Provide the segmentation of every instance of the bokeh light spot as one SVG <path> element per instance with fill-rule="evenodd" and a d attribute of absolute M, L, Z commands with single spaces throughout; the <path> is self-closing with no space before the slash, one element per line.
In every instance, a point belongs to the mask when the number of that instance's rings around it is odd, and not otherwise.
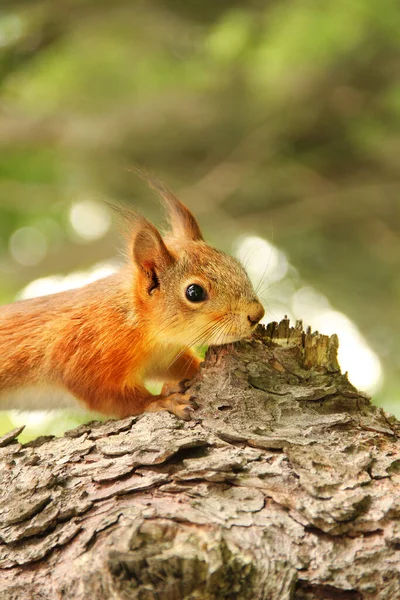
<path fill-rule="evenodd" d="M 18 299 L 25 299 L 47 295 L 69 290 L 70 289 L 78 288 L 82 286 L 112 274 L 116 271 L 116 265 L 110 262 L 96 264 L 91 270 L 85 272 L 83 271 L 73 272 L 65 276 L 55 275 L 37 279 L 29 283 L 18 295 Z"/>
<path fill-rule="evenodd" d="M 257 286 L 263 286 L 265 280 L 269 283 L 276 282 L 284 278 L 288 270 L 288 262 L 284 253 L 266 240 L 257 236 L 243 236 L 237 240 L 235 253 L 237 257 L 242 263 L 248 272 L 253 282 Z"/>
<path fill-rule="evenodd" d="M 15 261 L 24 266 L 35 266 L 43 260 L 47 253 L 48 247 L 46 237 L 39 229 L 32 227 L 22 227 L 14 232 L 11 237 L 9 243 L 9 251 Z"/>
<path fill-rule="evenodd" d="M 107 208 L 102 204 L 94 200 L 84 200 L 74 203 L 71 207 L 69 215 L 70 222 L 75 233 L 82 239 L 88 241 L 94 241 L 102 238 L 108 231 L 111 225 L 111 219 Z"/>

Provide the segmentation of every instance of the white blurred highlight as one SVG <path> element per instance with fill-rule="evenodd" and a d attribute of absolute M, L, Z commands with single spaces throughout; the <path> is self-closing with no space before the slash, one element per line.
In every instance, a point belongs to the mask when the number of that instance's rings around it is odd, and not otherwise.
<path fill-rule="evenodd" d="M 38 229 L 34 227 L 22 227 L 13 233 L 9 241 L 9 252 L 15 261 L 24 266 L 34 266 L 40 263 L 46 256 L 48 249 L 47 241 L 45 235 Z"/>
<path fill-rule="evenodd" d="M 15 426 L 25 425 L 28 419 L 29 421 L 29 426 L 36 428 L 40 427 L 46 423 L 51 423 L 54 418 L 50 411 L 21 411 L 13 410 L 9 412 L 10 418 Z"/>
<path fill-rule="evenodd" d="M 58 275 L 51 276 L 37 279 L 28 284 L 18 295 L 18 299 L 25 299 L 47 295 L 81 287 L 84 285 L 105 277 L 115 272 L 117 269 L 114 263 L 108 262 L 106 263 L 100 263 L 94 266 L 91 270 L 84 272 L 74 272 L 66 276 Z"/>
<path fill-rule="evenodd" d="M 69 219 L 74 231 L 82 240 L 89 241 L 94 241 L 102 238 L 108 231 L 111 225 L 111 218 L 106 206 L 94 200 L 85 200 L 74 203 L 71 207 L 69 214 Z"/>
<path fill-rule="evenodd" d="M 288 262 L 284 253 L 264 239 L 256 236 L 244 236 L 238 239 L 235 254 L 245 267 L 254 282 L 258 285 L 257 276 L 260 282 L 266 275 L 269 283 L 279 281 L 284 278 L 288 270 Z"/>

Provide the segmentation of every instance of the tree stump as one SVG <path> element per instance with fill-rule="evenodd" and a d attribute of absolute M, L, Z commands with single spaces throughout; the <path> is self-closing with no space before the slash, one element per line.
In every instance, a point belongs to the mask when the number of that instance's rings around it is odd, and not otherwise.
<path fill-rule="evenodd" d="M 376 407 L 341 374 L 336 360 L 337 338 L 304 332 L 300 323 L 292 329 L 287 320 L 258 329 L 252 340 L 209 349 L 200 373 L 193 381 L 181 383 L 181 391 L 195 396 L 200 407 L 191 422 L 182 422 L 165 412 L 103 423 L 93 422 L 66 433 L 63 438 L 40 438 L 23 446 L 16 441 L 19 429 L 0 439 L 1 480 L 0 493 L 0 599 L 183 600 L 241 599 L 246 600 L 394 600 L 400 597 L 400 507 L 398 422 Z"/>

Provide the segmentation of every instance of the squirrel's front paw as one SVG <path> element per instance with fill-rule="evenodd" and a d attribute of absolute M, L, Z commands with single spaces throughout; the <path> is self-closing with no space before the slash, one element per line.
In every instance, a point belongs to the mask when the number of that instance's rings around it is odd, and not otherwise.
<path fill-rule="evenodd" d="M 189 394 L 182 394 L 174 393 L 169 396 L 165 397 L 161 402 L 163 403 L 165 409 L 179 418 L 186 421 L 190 421 L 192 417 L 193 412 L 199 407 L 195 400 L 193 396 Z"/>
<path fill-rule="evenodd" d="M 156 412 L 166 410 L 181 419 L 186 421 L 190 421 L 193 413 L 198 407 L 198 406 L 194 398 L 191 394 L 184 394 L 176 392 L 167 396 L 161 395 L 153 399 L 147 406 L 143 412 Z"/>

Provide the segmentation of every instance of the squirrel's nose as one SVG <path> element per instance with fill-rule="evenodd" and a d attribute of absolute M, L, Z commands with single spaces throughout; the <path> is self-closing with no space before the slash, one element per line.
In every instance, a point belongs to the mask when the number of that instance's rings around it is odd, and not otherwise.
<path fill-rule="evenodd" d="M 249 311 L 247 318 L 249 322 L 252 326 L 257 324 L 263 317 L 265 313 L 265 311 L 262 305 L 257 301 L 252 305 L 250 310 Z"/>

